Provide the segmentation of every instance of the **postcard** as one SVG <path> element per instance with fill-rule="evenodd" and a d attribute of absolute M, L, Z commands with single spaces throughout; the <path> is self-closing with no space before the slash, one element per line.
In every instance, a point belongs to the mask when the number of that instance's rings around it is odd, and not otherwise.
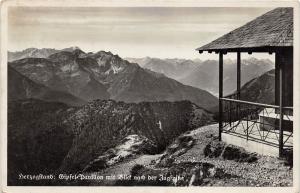
<path fill-rule="evenodd" d="M 299 75 L 299 1 L 251 1 L 246 3 L 241 1 L 90 1 L 45 1 L 13 0 L 1 2 L 1 188 L 3 192 L 75 192 L 92 191 L 107 192 L 111 191 L 138 192 L 225 192 L 299 192 L 299 87 L 296 83 Z"/>

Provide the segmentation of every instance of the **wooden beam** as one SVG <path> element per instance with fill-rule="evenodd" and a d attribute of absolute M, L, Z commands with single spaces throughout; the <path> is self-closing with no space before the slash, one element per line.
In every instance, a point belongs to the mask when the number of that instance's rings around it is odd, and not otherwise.
<path fill-rule="evenodd" d="M 222 139 L 221 135 L 222 135 L 223 116 L 223 111 L 222 102 L 221 98 L 223 98 L 223 54 L 221 51 L 219 54 L 219 141 L 223 140 Z"/>
<path fill-rule="evenodd" d="M 199 50 L 199 54 L 202 54 L 204 52 L 201 50 Z"/>
<path fill-rule="evenodd" d="M 212 51 L 208 53 L 219 51 L 231 53 L 242 52 L 248 53 L 249 51 L 249 54 L 254 53 L 274 53 L 279 51 L 286 50 L 292 51 L 293 49 L 293 47 L 291 46 L 274 47 L 268 46 L 264 46 L 266 47 L 258 47 L 240 48 L 234 48 L 220 49 L 216 49 L 202 50 L 205 51 Z"/>
<path fill-rule="evenodd" d="M 241 100 L 238 100 L 224 97 L 220 99 L 224 100 L 222 101 L 227 101 L 237 103 L 249 105 L 262 107 L 263 108 L 272 108 L 276 109 L 280 107 L 276 105 L 274 105 L 267 104 L 261 103 L 253 102 Z M 283 107 L 286 109 L 291 109 L 292 111 L 293 107 Z"/>

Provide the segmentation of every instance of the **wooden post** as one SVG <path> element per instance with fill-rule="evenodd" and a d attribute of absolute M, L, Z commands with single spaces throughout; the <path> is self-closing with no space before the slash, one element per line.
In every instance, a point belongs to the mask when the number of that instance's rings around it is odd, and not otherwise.
<path fill-rule="evenodd" d="M 279 123 L 276 124 L 277 127 L 278 125 L 279 133 L 279 157 L 282 157 L 283 155 L 283 104 L 284 106 L 283 102 L 284 98 L 283 99 L 284 91 L 284 81 L 283 83 L 284 77 L 283 66 L 285 62 L 284 63 L 283 55 L 281 50 L 280 50 L 275 53 L 275 104 L 279 106 L 279 109 L 275 112 L 278 113 L 279 113 Z"/>
<path fill-rule="evenodd" d="M 220 50 L 219 57 L 219 140 L 220 142 L 222 138 L 221 137 L 222 133 L 223 117 L 223 111 L 222 102 L 221 98 L 223 97 L 223 54 Z"/>
<path fill-rule="evenodd" d="M 281 62 L 280 61 L 279 68 L 279 111 L 280 115 L 279 124 L 279 157 L 282 157 L 283 155 L 283 65 L 282 67 L 283 63 Z M 275 58 L 280 60 L 282 59 L 280 58 Z"/>
<path fill-rule="evenodd" d="M 241 53 L 239 52 L 237 52 L 237 99 L 240 100 L 240 96 L 241 82 Z M 240 104 L 238 104 L 237 107 L 236 112 L 237 110 L 236 114 L 238 121 L 240 118 Z"/>
<path fill-rule="evenodd" d="M 240 96 L 241 82 L 241 53 L 239 52 L 237 52 L 237 97 L 239 98 L 236 98 L 240 100 Z"/>

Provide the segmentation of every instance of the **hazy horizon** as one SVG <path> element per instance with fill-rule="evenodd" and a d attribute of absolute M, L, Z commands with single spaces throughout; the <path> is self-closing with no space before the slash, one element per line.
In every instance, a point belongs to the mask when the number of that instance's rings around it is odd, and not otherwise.
<path fill-rule="evenodd" d="M 124 59 L 131 59 L 129 58 L 135 59 L 150 58 L 166 60 L 167 59 L 178 59 L 195 60 L 199 60 L 203 61 L 208 60 L 216 60 L 218 59 L 218 55 L 214 53 L 209 54 L 209 56 L 216 56 L 214 57 L 203 57 L 201 56 L 206 54 L 204 53 L 200 54 L 198 54 L 198 57 L 193 58 L 173 57 L 164 58 L 147 56 L 139 57 L 121 57 Z M 275 54 L 259 53 L 252 53 L 251 55 L 245 52 L 242 52 L 241 55 L 241 59 L 248 59 L 252 58 L 261 59 L 267 59 L 272 61 L 273 63 L 275 60 Z M 29 47 L 24 49 L 18 50 L 8 50 L 8 52 L 21 52 L 27 49 L 57 49 L 55 48 L 49 48 L 43 47 L 39 48 L 35 47 Z M 224 55 L 223 56 L 224 60 L 230 59 L 231 60 L 236 60 L 236 53 L 228 53 Z M 86 53 L 88 53 L 88 51 L 86 51 L 77 46 L 73 46 L 69 47 L 62 48 L 64 49 L 66 48 L 77 47 L 81 50 Z M 99 51 L 103 51 L 110 52 L 115 55 L 118 55 L 121 56 L 117 53 L 115 53 L 108 50 L 97 50 Z M 245 56 L 246 54 L 246 58 Z"/>
<path fill-rule="evenodd" d="M 102 50 L 111 52 L 118 55 L 123 58 L 140 58 L 144 57 L 161 58 L 205 59 L 217 59 L 218 55 L 205 53 L 200 55 L 195 49 L 200 46 L 205 44 L 232 30 L 237 28 L 272 9 L 273 8 L 230 8 L 180 7 L 71 7 L 67 8 L 59 7 L 10 7 L 8 13 L 8 49 L 11 51 L 20 51 L 30 47 L 62 49 L 68 47 L 77 46 L 86 52 L 93 52 Z M 241 55 L 245 58 L 252 57 L 273 59 L 275 55 L 261 54 L 254 54 L 252 55 Z M 224 57 L 235 58 L 235 55 L 228 54 Z"/>

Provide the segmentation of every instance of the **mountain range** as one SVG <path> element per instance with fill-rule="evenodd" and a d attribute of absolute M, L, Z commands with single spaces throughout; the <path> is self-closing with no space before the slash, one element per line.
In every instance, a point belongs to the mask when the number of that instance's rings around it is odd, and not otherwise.
<path fill-rule="evenodd" d="M 34 57 L 31 51 L 29 57 L 9 62 L 9 66 L 24 76 L 36 83 L 56 91 L 68 93 L 83 101 L 91 101 L 97 99 L 111 99 L 119 101 L 131 102 L 154 101 L 173 101 L 188 100 L 202 107 L 209 109 L 217 104 L 217 98 L 208 92 L 204 90 L 183 84 L 164 75 L 147 69 L 141 68 L 138 64 L 129 62 L 110 52 L 101 51 L 94 53 L 86 53 L 76 47 L 64 49 L 63 50 L 41 49 L 42 54 L 38 54 L 38 49 L 34 52 L 39 58 Z M 25 57 L 25 49 L 22 56 Z M 9 55 L 15 55 L 12 51 Z M 20 54 L 17 51 L 16 56 Z M 50 51 L 45 54 L 47 50 Z"/>
<path fill-rule="evenodd" d="M 208 60 L 202 61 L 198 59 L 193 60 L 181 59 L 163 59 L 146 57 L 144 58 L 126 58 L 127 60 L 138 63 L 142 68 L 153 70 L 151 71 L 162 73 L 169 77 L 178 81 L 184 84 L 199 88 L 210 92 L 216 96 L 218 96 L 218 73 L 219 65 L 217 60 Z M 272 61 L 268 59 L 257 59 L 252 57 L 248 59 L 243 59 L 241 62 L 241 83 L 242 85 L 251 80 L 274 68 L 274 65 Z M 223 87 L 223 91 L 224 95 L 230 94 L 235 91 L 236 87 L 236 60 L 228 59 L 224 59 L 223 76 L 224 80 Z"/>

